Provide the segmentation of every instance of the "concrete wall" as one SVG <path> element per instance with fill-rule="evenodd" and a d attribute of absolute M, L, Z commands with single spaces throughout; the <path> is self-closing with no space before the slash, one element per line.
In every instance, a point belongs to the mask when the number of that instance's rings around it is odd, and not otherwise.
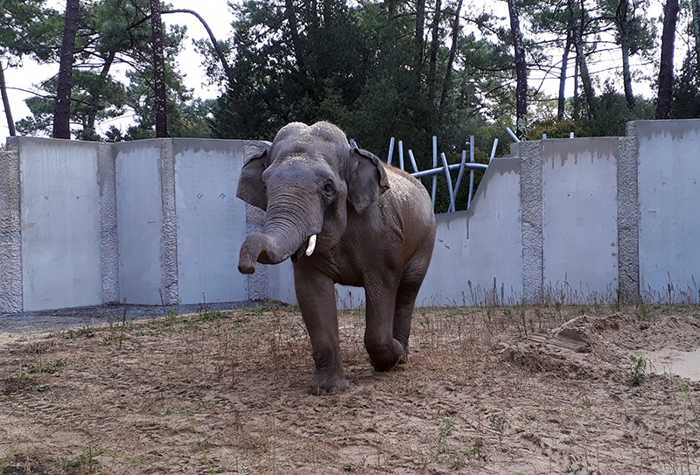
<path fill-rule="evenodd" d="M 246 233 L 245 204 L 235 197 L 236 184 L 246 155 L 258 142 L 231 140 L 191 139 L 169 139 L 165 140 L 149 140 L 115 145 L 116 155 L 120 261 L 121 302 L 144 304 L 188 304 L 242 301 L 248 299 L 248 278 L 237 271 L 238 251 Z"/>
<path fill-rule="evenodd" d="M 638 139 L 639 195 L 640 218 L 639 225 L 640 287 L 643 299 L 651 302 L 700 303 L 700 212 L 698 208 L 700 201 L 700 120 L 681 121 L 643 121 L 629 123 L 628 134 Z"/>
<path fill-rule="evenodd" d="M 435 250 L 429 270 L 418 297 L 418 305 L 423 306 L 482 304 L 486 302 L 512 304 L 520 301 L 522 294 L 522 265 L 520 211 L 520 161 L 515 159 L 496 159 L 486 172 L 474 197 L 471 210 L 448 214 L 439 215 Z"/>
<path fill-rule="evenodd" d="M 96 305 L 114 302 L 157 305 L 163 304 L 242 301 L 249 299 L 248 278 L 237 272 L 237 253 L 246 231 L 245 205 L 234 196 L 239 172 L 249 148 L 257 146 L 258 142 L 176 139 L 157 139 L 126 143 L 108 144 L 21 137 L 8 141 L 8 150 L 0 153 L 0 312 L 30 311 Z"/>
<path fill-rule="evenodd" d="M 28 311 L 64 307 L 74 307 L 100 304 L 114 299 L 118 291 L 116 238 L 115 234 L 114 170 L 110 147 L 101 144 L 27 138 L 9 140 L 9 152 L 4 155 L 3 170 L 6 191 L 2 191 L 0 199 L 14 208 L 3 208 L 10 216 L 3 227 L 14 231 L 10 234 L 3 232 L 6 249 L 11 249 L 13 254 L 3 257 L 2 269 L 9 271 L 3 279 L 5 288 L 11 287 L 12 295 L 0 291 L 0 311 Z"/>
<path fill-rule="evenodd" d="M 91 305 L 118 301 L 139 304 L 222 302 L 269 298 L 295 303 L 292 265 L 261 266 L 251 278 L 237 273 L 238 250 L 246 233 L 260 225 L 265 214 L 234 198 L 241 165 L 261 142 L 187 139 L 148 140 L 130 143 L 104 144 L 17 137 L 0 156 L 0 313 Z M 628 137 L 575 139 L 523 142 L 513 147 L 513 158 L 496 159 L 483 178 L 469 211 L 438 216 L 437 242 L 432 264 L 417 303 L 424 306 L 557 301 L 565 303 L 606 301 L 699 302 L 700 224 L 695 206 L 700 200 L 700 120 L 680 121 L 645 121 L 630 123 Z M 356 307 L 364 303 L 363 289 L 336 286 L 339 307 Z"/>
<path fill-rule="evenodd" d="M 242 141 L 200 140 L 195 142 L 177 139 L 174 143 L 177 222 L 178 274 L 180 302 L 184 303 L 244 301 L 248 299 L 247 278 L 237 271 L 238 253 L 246 234 L 245 203 L 234 196 L 247 145 Z"/>
<path fill-rule="evenodd" d="M 117 190 L 116 194 L 118 223 L 120 302 L 134 304 L 161 304 L 161 261 L 160 256 L 162 217 L 162 196 L 160 174 L 161 140 L 147 140 L 138 142 L 115 144 L 115 153 Z"/>
<path fill-rule="evenodd" d="M 32 251 L 23 253 L 23 294 L 25 310 L 38 310 L 50 308 L 94 305 L 102 302 L 100 247 L 101 239 L 97 156 L 98 148 L 89 144 L 65 142 L 59 144 L 31 141 L 20 144 L 20 181 L 23 185 L 21 194 L 22 248 Z"/>
<path fill-rule="evenodd" d="M 568 303 L 581 303 L 593 300 L 612 302 L 617 300 L 617 205 L 616 157 L 619 138 L 581 138 L 575 139 L 548 140 L 541 142 L 543 205 L 543 275 L 544 297 Z"/>

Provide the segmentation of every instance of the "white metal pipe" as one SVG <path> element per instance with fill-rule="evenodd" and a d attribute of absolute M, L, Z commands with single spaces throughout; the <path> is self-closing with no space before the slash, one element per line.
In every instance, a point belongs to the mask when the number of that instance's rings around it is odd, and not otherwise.
<path fill-rule="evenodd" d="M 411 149 L 408 150 L 409 159 L 415 174 L 419 172 L 413 153 Z"/>
<path fill-rule="evenodd" d="M 391 137 L 390 139 L 389 146 L 389 150 L 387 158 L 387 164 L 390 165 L 392 164 L 393 153 L 395 141 L 395 137 Z"/>
<path fill-rule="evenodd" d="M 520 140 L 512 130 L 508 127 L 506 127 L 506 130 L 507 132 L 510 136 L 516 143 L 520 142 Z"/>
<path fill-rule="evenodd" d="M 445 154 L 441 152 L 441 157 L 443 165 L 443 168 L 445 175 L 447 183 L 450 203 L 449 211 L 455 211 L 452 207 L 452 203 L 454 203 L 454 193 L 452 183 L 450 170 Z"/>
<path fill-rule="evenodd" d="M 403 147 L 403 143 L 400 139 L 398 143 L 399 147 L 399 162 L 400 168 L 403 172 L 404 168 L 404 160 Z"/>
<path fill-rule="evenodd" d="M 462 181 L 465 167 L 466 163 L 466 150 L 463 150 L 461 156 L 459 171 L 458 175 L 454 189 L 455 201 L 459 193 L 460 186 Z M 453 208 L 457 209 L 456 208 L 456 203 L 453 203 Z"/>
<path fill-rule="evenodd" d="M 474 170 L 470 169 L 469 186 L 467 204 L 467 209 L 470 209 L 471 205 L 472 198 L 474 185 Z M 473 164 L 475 161 L 475 149 L 474 136 L 472 135 L 469 142 L 470 148 L 470 164 Z"/>
<path fill-rule="evenodd" d="M 495 157 L 496 152 L 499 141 L 499 139 L 495 137 L 494 142 L 492 148 L 490 157 L 489 162 L 490 163 Z"/>
<path fill-rule="evenodd" d="M 420 171 L 411 175 L 415 177 L 419 178 L 436 175 L 440 173 L 444 170 L 444 166 L 434 168 Z M 465 163 L 465 169 L 474 170 L 478 170 L 485 171 L 488 167 L 488 165 L 479 163 Z M 460 164 L 456 163 L 448 166 L 449 170 L 459 170 Z"/>

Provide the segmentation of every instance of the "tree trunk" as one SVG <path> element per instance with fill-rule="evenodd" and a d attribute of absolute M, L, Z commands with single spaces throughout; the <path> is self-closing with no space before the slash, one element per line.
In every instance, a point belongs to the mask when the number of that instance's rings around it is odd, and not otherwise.
<path fill-rule="evenodd" d="M 441 0 L 436 0 L 435 9 L 432 26 L 432 33 L 428 79 L 428 102 L 430 109 L 430 126 L 433 131 L 435 128 L 435 99 L 436 81 L 437 57 L 440 41 L 439 32 L 439 28 L 441 13 Z"/>
<path fill-rule="evenodd" d="M 285 14 L 288 24 L 295 58 L 300 75 L 306 90 L 310 97 L 316 97 L 316 92 L 311 80 L 305 59 L 306 58 L 304 46 L 299 35 L 299 29 L 293 0 L 285 0 Z"/>
<path fill-rule="evenodd" d="M 635 105 L 635 100 L 632 87 L 632 83 L 631 72 L 629 62 L 630 49 L 626 39 L 623 39 L 621 47 L 622 53 L 623 75 L 624 92 L 627 104 L 629 109 L 634 109 Z"/>
<path fill-rule="evenodd" d="M 580 108 L 579 85 L 579 66 L 578 57 L 576 57 L 574 67 L 574 78 L 573 105 L 572 118 L 576 120 L 580 119 Z"/>
<path fill-rule="evenodd" d="M 523 134 L 527 117 L 527 67 L 525 57 L 525 52 L 522 35 L 520 28 L 517 0 L 507 0 L 510 19 L 511 37 L 514 49 L 515 68 L 516 76 L 516 130 L 519 136 Z"/>
<path fill-rule="evenodd" d="M 416 0 L 416 19 L 414 45 L 415 50 L 414 57 L 415 88 L 417 95 L 420 91 L 421 87 L 421 79 L 423 67 L 424 34 L 425 20 L 425 0 Z"/>
<path fill-rule="evenodd" d="M 61 51 L 54 112 L 53 133 L 54 138 L 70 139 L 70 123 L 72 80 L 72 69 L 73 65 L 76 34 L 79 26 L 80 9 L 79 0 L 67 0 L 64 21 L 64 27 Z"/>
<path fill-rule="evenodd" d="M 656 119 L 664 119 L 669 118 L 671 110 L 674 74 L 673 68 L 674 56 L 674 47 L 676 27 L 679 10 L 679 4 L 678 0 L 667 0 L 664 9 L 664 13 L 663 30 L 661 44 L 661 55 L 658 85 L 658 95 L 656 113 Z"/>
<path fill-rule="evenodd" d="M 576 50 L 580 76 L 586 101 L 588 108 L 588 119 L 596 118 L 595 93 L 593 87 L 591 78 L 588 70 L 583 41 L 583 34 L 585 27 L 585 17 L 584 0 L 580 0 L 580 22 L 577 28 L 574 42 Z"/>
<path fill-rule="evenodd" d="M 154 96 L 154 105 L 156 137 L 160 138 L 168 136 L 167 121 L 167 98 L 165 74 L 165 68 L 161 14 L 161 9 L 160 0 L 150 0 L 151 16 L 151 34 L 152 60 Z"/>
<path fill-rule="evenodd" d="M 571 32 L 568 30 L 566 42 L 562 56 L 559 82 L 558 101 L 557 118 L 559 121 L 563 120 L 565 113 L 565 105 L 566 103 L 565 90 L 568 68 L 568 61 L 571 45 Z"/>
<path fill-rule="evenodd" d="M 456 54 L 459 37 L 459 21 L 463 0 L 458 0 L 457 5 L 455 10 L 455 14 L 452 26 L 452 44 L 450 48 L 440 99 L 438 118 L 441 124 L 444 117 L 444 109 L 450 85 L 453 65 Z"/>
<path fill-rule="evenodd" d="M 4 109 L 10 136 L 16 136 L 15 124 L 12 116 L 10 102 L 7 93 L 6 85 L 3 68 L 0 62 L 0 94 L 2 97 L 2 101 Z"/>
<path fill-rule="evenodd" d="M 690 0 L 693 18 L 692 20 L 693 24 L 694 40 L 696 59 L 696 71 L 698 76 L 698 80 L 700 80 L 700 0 Z"/>
<path fill-rule="evenodd" d="M 629 63 L 630 50 L 627 24 L 628 23 L 629 5 L 628 0 L 620 0 L 617 8 L 615 22 L 617 27 L 622 56 L 623 74 L 623 84 L 626 101 L 629 109 L 635 108 L 635 101 L 632 89 L 631 73 Z"/>

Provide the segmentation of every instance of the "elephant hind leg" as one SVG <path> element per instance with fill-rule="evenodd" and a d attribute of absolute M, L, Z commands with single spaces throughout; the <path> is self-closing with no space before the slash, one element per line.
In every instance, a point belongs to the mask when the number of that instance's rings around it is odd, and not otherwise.
<path fill-rule="evenodd" d="M 408 355 L 409 341 L 413 311 L 415 306 L 415 302 L 419 291 L 428 269 L 432 255 L 433 243 L 433 239 L 429 239 L 424 246 L 409 262 L 405 270 L 398 288 L 395 307 L 393 326 L 393 337 L 403 345 L 406 357 Z"/>
<path fill-rule="evenodd" d="M 365 287 L 367 301 L 365 339 L 365 345 L 373 366 L 378 371 L 387 371 L 393 369 L 403 357 L 404 349 L 400 343 L 393 338 L 393 314 L 395 306 L 396 284 L 378 279 L 374 279 Z"/>

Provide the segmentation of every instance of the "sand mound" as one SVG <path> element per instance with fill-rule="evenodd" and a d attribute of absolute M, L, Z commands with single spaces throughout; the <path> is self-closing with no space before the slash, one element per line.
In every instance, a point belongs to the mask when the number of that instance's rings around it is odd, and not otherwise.
<path fill-rule="evenodd" d="M 682 351 L 692 351 L 700 347 L 700 321 L 693 315 L 665 315 L 655 319 L 646 319 L 643 315 L 615 314 L 603 316 L 583 315 L 572 319 L 548 332 L 534 334 L 501 344 L 499 352 L 505 360 L 533 371 L 553 373 L 563 377 L 578 379 L 612 378 L 618 381 L 629 377 L 631 361 L 635 355 L 655 351 L 671 349 Z"/>

